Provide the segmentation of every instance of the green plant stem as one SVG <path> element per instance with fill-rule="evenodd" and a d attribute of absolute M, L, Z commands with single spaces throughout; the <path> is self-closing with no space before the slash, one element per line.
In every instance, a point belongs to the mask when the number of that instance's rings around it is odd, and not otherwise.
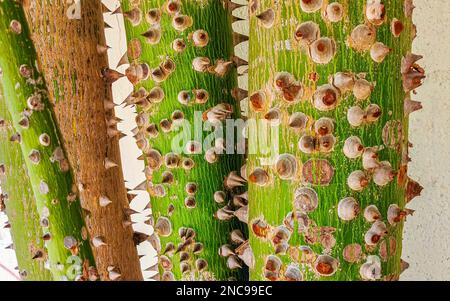
<path fill-rule="evenodd" d="M 388 247 L 390 254 L 381 264 L 383 280 L 398 279 L 401 269 L 401 261 L 403 220 L 394 227 L 387 222 L 388 206 L 396 203 L 402 210 L 406 203 L 405 194 L 406 182 L 397 177 L 385 187 L 376 186 L 372 180 L 368 187 L 361 192 L 352 191 L 347 184 L 347 178 L 354 170 L 363 170 L 361 159 L 349 160 L 343 153 L 344 143 L 349 136 L 358 136 L 365 147 L 381 146 L 383 129 L 388 121 L 398 121 L 404 132 L 398 149 L 385 147 L 378 153 L 380 161 L 389 161 L 395 171 L 404 176 L 406 167 L 404 159 L 408 148 L 408 115 L 404 110 L 404 99 L 409 93 L 404 93 L 400 71 L 402 57 L 410 51 L 412 39 L 412 20 L 404 14 L 404 0 L 385 1 L 386 21 L 376 29 L 378 41 L 393 49 L 382 63 L 373 62 L 368 52 L 360 53 L 349 47 L 345 41 L 357 25 L 367 23 L 364 13 L 366 1 L 338 0 L 344 7 L 344 17 L 341 22 L 331 23 L 324 20 L 323 12 L 329 2 L 325 0 L 321 10 L 314 13 L 306 13 L 300 8 L 299 1 L 280 1 L 275 5 L 273 1 L 261 0 L 258 10 L 251 15 L 250 43 L 249 94 L 265 88 L 274 89 L 273 83 L 277 72 L 289 71 L 305 88 L 305 100 L 287 107 L 278 95 L 268 107 L 279 107 L 284 115 L 289 116 L 294 112 L 303 112 L 312 120 L 330 116 L 334 121 L 336 142 L 333 153 L 306 155 L 297 148 L 301 134 L 288 127 L 286 116 L 279 128 L 279 154 L 288 153 L 294 155 L 299 163 L 299 173 L 302 174 L 302 165 L 311 159 L 326 159 L 334 167 L 334 175 L 329 185 L 309 185 L 301 175 L 292 180 L 281 180 L 269 166 L 263 166 L 274 180 L 264 188 L 251 183 L 249 189 L 250 220 L 261 218 L 274 227 L 282 225 L 287 214 L 293 211 L 294 190 L 306 185 L 316 190 L 319 201 L 317 209 L 309 214 L 310 228 L 332 227 L 336 244 L 328 252 L 320 242 L 308 243 L 305 239 L 305 235 L 294 230 L 289 241 L 290 248 L 287 254 L 278 254 L 283 263 L 278 279 L 284 279 L 283 273 L 289 264 L 297 265 L 302 272 L 304 280 L 362 280 L 359 269 L 369 255 L 379 256 L 380 245 L 395 239 L 395 250 Z M 319 112 L 311 103 L 312 93 L 320 86 L 328 83 L 328 78 L 337 72 L 365 73 L 366 80 L 377 83 L 370 97 L 359 103 L 351 93 L 343 95 L 336 109 L 326 112 Z M 337 53 L 330 63 L 323 65 L 316 64 L 300 48 L 294 37 L 297 25 L 310 20 L 320 25 L 321 37 L 331 37 L 336 43 Z M 309 246 L 317 256 L 327 253 L 339 261 L 338 271 L 330 277 L 319 276 L 313 269 L 314 262 L 310 264 L 299 262 L 289 255 L 291 250 L 300 246 Z M 364 237 L 371 225 L 363 218 L 363 210 L 370 205 L 376 205 L 381 212 L 382 220 L 388 226 L 388 234 L 374 247 L 365 246 Z M 250 230 L 250 240 L 256 259 L 255 268 L 250 271 L 250 279 L 255 280 L 267 280 L 263 272 L 267 256 L 275 253 L 270 239 L 262 239 Z M 347 110 L 355 104 L 364 108 L 371 103 L 379 105 L 382 110 L 382 116 L 377 122 L 359 127 L 352 127 L 347 120 Z M 359 203 L 361 210 L 358 216 L 350 221 L 344 221 L 337 216 L 337 205 L 344 197 L 354 197 Z M 350 263 L 343 259 L 343 248 L 356 242 L 363 248 L 361 256 L 357 263 Z M 256 15 L 272 7 L 275 12 L 275 22 L 271 28 L 264 28 Z M 394 17 L 404 24 L 404 30 L 397 39 L 392 34 L 389 28 Z M 258 152 L 249 156 L 249 173 L 261 165 L 260 158 L 265 156 Z M 250 116 L 259 120 L 263 119 L 264 113 L 252 111 Z M 254 135 L 250 140 L 250 145 L 258 142 Z"/>
<path fill-rule="evenodd" d="M 0 180 L 2 193 L 7 194 L 8 198 L 6 206 L 6 213 L 9 218 L 12 239 L 14 244 L 19 270 L 24 280 L 34 281 L 41 280 L 52 280 L 50 272 L 44 268 L 44 262 L 32 259 L 36 251 L 43 249 L 44 245 L 42 237 L 42 229 L 39 224 L 39 216 L 37 212 L 33 193 L 21 150 L 18 144 L 8 141 L 15 131 L 11 124 L 11 120 L 10 115 L 6 107 L 6 103 L 0 85 L 0 119 L 5 123 L 0 130 L 1 139 L 0 150 L 0 163 L 5 169 L 5 174 L 0 175 Z"/>
<path fill-rule="evenodd" d="M 133 26 L 129 20 L 125 20 L 128 42 L 138 40 L 142 48 L 142 55 L 136 59 L 129 58 L 131 63 L 147 63 L 152 69 L 157 67 L 166 56 L 174 61 L 176 69 L 166 80 L 158 85 L 150 78 L 135 85 L 136 90 L 143 86 L 148 92 L 157 85 L 163 89 L 165 96 L 161 103 L 153 104 L 147 111 L 138 105 L 138 112 L 150 120 L 139 130 L 144 132 L 146 127 L 153 123 L 157 125 L 159 136 L 155 138 L 145 137 L 151 148 L 160 152 L 163 156 L 173 151 L 171 146 L 173 139 L 179 137 L 181 131 L 173 130 L 167 134 L 161 130 L 160 121 L 164 119 L 170 120 L 172 112 L 179 110 L 184 113 L 184 120 L 189 122 L 188 127 L 191 133 L 190 140 L 194 140 L 194 120 L 196 111 L 203 112 L 221 103 L 232 104 L 234 116 L 238 116 L 239 110 L 231 94 L 232 90 L 237 87 L 237 75 L 234 67 L 222 77 L 207 72 L 203 73 L 193 70 L 192 63 L 195 57 L 208 57 L 213 65 L 220 59 L 227 61 L 231 60 L 233 55 L 231 16 L 226 7 L 227 1 L 181 1 L 181 14 L 191 17 L 193 22 L 191 26 L 182 32 L 175 30 L 172 25 L 172 17 L 167 14 L 164 6 L 167 1 L 157 0 L 145 0 L 138 7 L 144 15 L 151 9 L 159 8 L 163 15 L 160 22 L 161 40 L 156 45 L 150 45 L 141 34 L 150 29 L 145 17 L 137 26 Z M 179 154 L 180 159 L 192 159 L 196 164 L 190 172 L 182 168 L 169 169 L 164 166 L 152 173 L 149 182 L 150 187 L 162 183 L 162 173 L 166 171 L 172 172 L 175 180 L 172 184 L 163 184 L 166 191 L 165 197 L 152 196 L 152 211 L 156 224 L 160 217 L 167 216 L 170 203 L 175 208 L 170 218 L 173 230 L 169 237 L 161 237 L 162 253 L 168 244 L 172 243 L 177 247 L 182 241 L 177 233 L 181 227 L 189 227 L 196 231 L 195 241 L 203 243 L 204 250 L 197 255 L 192 253 L 191 246 L 188 250 L 192 257 L 188 262 L 191 272 L 182 275 L 180 268 L 180 254 L 174 254 L 170 259 L 173 264 L 172 272 L 176 279 L 208 279 L 225 280 L 230 278 L 242 280 L 246 278 L 246 268 L 231 270 L 226 265 L 227 259 L 218 255 L 219 246 L 230 243 L 230 232 L 235 229 L 241 229 L 246 236 L 245 228 L 235 217 L 229 221 L 220 221 L 213 217 L 216 211 L 225 205 L 229 198 L 222 206 L 215 202 L 213 196 L 215 192 L 224 190 L 224 179 L 232 171 L 239 171 L 243 163 L 243 155 L 226 154 L 220 155 L 218 162 L 212 164 L 207 162 L 204 157 L 206 149 L 197 155 Z M 192 94 L 193 89 L 204 89 L 210 94 L 206 104 L 195 104 L 193 98 L 188 106 L 183 105 L 177 100 L 179 92 L 184 90 Z M 209 34 L 209 43 L 203 48 L 195 47 L 189 37 L 197 29 L 204 29 Z M 185 185 L 190 182 L 197 183 L 198 190 L 195 195 L 196 207 L 192 209 L 185 208 L 184 201 L 187 196 Z M 170 44 L 177 38 L 183 39 L 187 46 L 183 52 L 176 53 Z M 199 272 L 194 263 L 200 258 L 206 259 L 208 266 L 206 272 Z M 133 8 L 130 1 L 122 1 L 122 11 L 127 12 Z M 228 195 L 243 193 L 244 186 L 236 189 L 227 191 Z M 204 130 L 200 142 L 212 131 Z M 159 269 L 165 279 L 162 268 Z"/>

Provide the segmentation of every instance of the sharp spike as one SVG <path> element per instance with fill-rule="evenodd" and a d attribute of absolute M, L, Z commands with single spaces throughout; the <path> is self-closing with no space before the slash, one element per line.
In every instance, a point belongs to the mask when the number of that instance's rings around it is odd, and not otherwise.
<path fill-rule="evenodd" d="M 95 248 L 98 248 L 102 246 L 105 246 L 106 244 L 103 237 L 99 236 L 97 236 L 92 239 L 92 243 Z"/>
<path fill-rule="evenodd" d="M 137 191 L 141 190 L 142 191 L 147 191 L 148 184 L 146 179 L 145 181 L 144 181 L 135 187 L 133 190 Z"/>
<path fill-rule="evenodd" d="M 123 210 L 125 215 L 129 216 L 135 214 L 140 213 L 130 208 L 124 208 Z"/>
<path fill-rule="evenodd" d="M 105 81 L 109 83 L 113 83 L 117 80 L 125 76 L 125 75 L 115 70 L 108 68 L 104 68 L 101 70 L 102 76 L 102 77 Z"/>
<path fill-rule="evenodd" d="M 106 45 L 102 45 L 98 44 L 97 47 L 97 53 L 100 55 L 106 54 L 107 52 L 111 47 L 110 47 Z"/>
<path fill-rule="evenodd" d="M 102 207 L 106 207 L 112 203 L 112 202 L 108 197 L 104 196 L 100 196 L 99 201 L 100 206 Z"/>
<path fill-rule="evenodd" d="M 107 130 L 107 134 L 109 138 L 113 138 L 120 135 L 121 133 L 120 131 L 115 128 L 108 128 Z"/>
<path fill-rule="evenodd" d="M 125 221 L 123 221 L 122 224 L 124 228 L 126 228 L 132 225 L 133 223 L 131 221 L 127 220 Z"/>
<path fill-rule="evenodd" d="M 405 115 L 408 115 L 414 112 L 422 109 L 423 107 L 421 103 L 421 102 L 411 100 L 410 98 L 406 98 L 404 101 L 404 109 Z"/>
<path fill-rule="evenodd" d="M 109 272 L 108 276 L 111 281 L 114 281 L 120 278 L 121 276 L 121 274 L 113 270 Z"/>
<path fill-rule="evenodd" d="M 249 40 L 249 37 L 239 33 L 234 32 L 233 35 L 233 39 L 234 45 L 237 45 L 243 42 L 245 42 Z"/>
<path fill-rule="evenodd" d="M 106 170 L 110 170 L 109 169 L 119 166 L 117 164 L 108 158 L 105 158 L 104 163 L 104 167 L 105 165 Z"/>
<path fill-rule="evenodd" d="M 111 12 L 111 14 L 121 14 L 122 13 L 122 9 L 120 5 L 118 8 Z"/>
<path fill-rule="evenodd" d="M 111 11 L 104 3 L 100 4 L 102 5 L 102 12 L 103 14 L 107 13 L 111 13 Z"/>
<path fill-rule="evenodd" d="M 127 193 L 127 197 L 129 203 L 130 202 L 138 195 L 136 194 L 135 194 Z"/>
<path fill-rule="evenodd" d="M 117 65 L 117 68 L 123 65 L 128 64 L 130 63 L 128 58 L 128 54 L 126 53 L 124 53 L 124 54 L 119 61 Z"/>

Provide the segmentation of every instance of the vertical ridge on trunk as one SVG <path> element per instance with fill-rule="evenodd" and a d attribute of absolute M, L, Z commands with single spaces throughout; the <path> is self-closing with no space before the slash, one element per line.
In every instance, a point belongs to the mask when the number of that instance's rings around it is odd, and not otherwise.
<path fill-rule="evenodd" d="M 5 102 L 11 117 L 11 124 L 14 129 L 14 133 L 8 140 L 1 143 L 18 143 L 22 152 L 34 195 L 42 229 L 42 237 L 46 239 L 45 249 L 37 250 L 33 255 L 33 259 L 46 262 L 55 280 L 67 279 L 72 280 L 91 273 L 95 274 L 95 268 L 79 201 L 73 183 L 69 165 L 59 140 L 59 132 L 53 117 L 52 107 L 48 100 L 47 91 L 43 80 L 35 65 L 36 61 L 36 53 L 29 35 L 29 31 L 21 4 L 15 1 L 0 1 L 0 42 L 2 49 L 0 54 L 1 84 L 3 89 Z"/>
<path fill-rule="evenodd" d="M 396 280 L 406 265 L 401 259 L 403 219 L 412 211 L 405 208 L 406 203 L 420 192 L 421 186 L 407 177 L 408 149 L 408 115 L 421 107 L 419 103 L 410 100 L 410 92 L 421 84 L 425 71 L 415 62 L 420 58 L 410 54 L 411 44 L 416 32 L 411 17 L 413 7 L 411 0 L 382 1 L 378 0 L 360 1 L 341 0 L 336 2 L 317 0 L 282 1 L 256 0 L 250 2 L 250 117 L 278 123 L 279 155 L 269 160 L 259 150 L 248 157 L 248 177 L 265 175 L 268 180 L 263 183 L 254 182 L 249 184 L 250 240 L 256 259 L 255 268 L 249 272 L 252 280 Z M 249 145 L 258 145 L 258 137 L 251 135 Z"/>
<path fill-rule="evenodd" d="M 58 123 L 67 148 L 68 158 L 72 166 L 79 191 L 82 207 L 87 211 L 86 223 L 92 239 L 94 255 L 101 280 L 143 280 L 136 249 L 133 240 L 133 234 L 129 216 L 130 211 L 121 166 L 120 152 L 118 142 L 121 136 L 116 127 L 118 121 L 114 115 L 114 106 L 111 93 L 111 79 L 102 78 L 102 70 L 108 67 L 104 31 L 104 25 L 101 1 L 93 1 L 83 0 L 79 2 L 80 7 L 62 0 L 52 1 L 25 0 L 24 5 L 28 21 L 32 30 L 32 37 L 38 51 L 39 62 L 49 86 L 49 96 L 54 105 Z"/>
<path fill-rule="evenodd" d="M 236 96 L 237 76 L 233 60 L 233 49 L 230 14 L 227 1 L 208 0 L 202 1 L 144 0 L 140 1 L 121 1 L 122 8 L 113 13 L 123 13 L 127 32 L 128 50 L 124 57 L 130 65 L 124 73 L 135 86 L 135 92 L 126 99 L 126 105 L 135 105 L 138 110 L 137 127 L 134 134 L 139 147 L 143 150 L 148 181 L 142 185 L 141 189 L 147 189 L 151 193 L 155 233 L 149 238 L 159 255 L 159 265 L 151 268 L 159 269 L 160 273 L 155 279 L 167 280 L 192 279 L 220 280 L 233 279 L 246 280 L 246 268 L 243 263 L 250 263 L 245 227 L 238 220 L 246 221 L 247 198 L 244 192 L 246 180 L 239 176 L 244 157 L 239 154 L 220 154 L 224 145 L 220 140 L 212 141 L 204 150 L 202 137 L 194 137 L 195 122 L 208 120 L 213 124 L 224 124 L 227 119 L 238 114 L 239 109 L 232 95 Z M 180 138 L 180 128 L 191 132 L 180 143 L 183 150 L 173 151 L 172 146 L 173 139 Z M 203 131 L 203 138 L 211 133 L 212 129 Z M 234 148 L 234 141 L 227 141 Z"/>

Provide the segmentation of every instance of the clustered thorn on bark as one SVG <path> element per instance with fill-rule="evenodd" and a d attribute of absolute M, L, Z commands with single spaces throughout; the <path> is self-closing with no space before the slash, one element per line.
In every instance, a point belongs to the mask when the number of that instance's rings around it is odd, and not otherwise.
<path fill-rule="evenodd" d="M 247 164 L 254 180 L 249 182 L 249 195 L 250 241 L 256 260 L 255 268 L 250 269 L 250 279 L 258 280 L 397 280 L 404 267 L 400 258 L 402 229 L 405 218 L 414 212 L 404 207 L 410 200 L 420 194 L 422 187 L 407 176 L 408 152 L 409 145 L 407 131 L 409 114 L 421 109 L 421 103 L 410 99 L 410 94 L 422 84 L 426 72 L 416 62 L 423 57 L 411 54 L 410 50 L 416 31 L 411 19 L 413 7 L 412 1 L 313 1 L 299 0 L 300 10 L 293 9 L 294 4 L 289 2 L 275 3 L 263 0 L 255 0 L 250 2 L 250 46 L 249 91 L 250 117 L 277 122 L 282 153 L 267 166 L 261 166 L 262 152 L 249 157 Z M 257 144 L 260 137 L 250 136 L 249 144 Z"/>

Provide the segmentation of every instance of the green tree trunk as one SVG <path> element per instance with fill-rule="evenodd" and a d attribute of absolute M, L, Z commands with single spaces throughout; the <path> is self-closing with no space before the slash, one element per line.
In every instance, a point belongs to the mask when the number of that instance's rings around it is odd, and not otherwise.
<path fill-rule="evenodd" d="M 124 56 L 131 64 L 125 74 L 135 87 L 135 93 L 127 99 L 127 104 L 136 105 L 138 109 L 137 128 L 135 132 L 138 145 L 144 152 L 148 182 L 141 187 L 150 191 L 156 234 L 149 238 L 158 251 L 161 280 L 200 279 L 246 279 L 246 268 L 241 258 L 248 262 L 248 247 L 245 228 L 235 215 L 240 216 L 241 220 L 246 221 L 247 196 L 235 197 L 245 192 L 245 180 L 239 176 L 243 160 L 243 154 L 219 154 L 220 140 L 194 154 L 180 150 L 174 151 L 171 144 L 175 141 L 183 148 L 196 151 L 211 130 L 203 130 L 203 138 L 195 136 L 195 121 L 200 121 L 200 130 L 202 114 L 204 119 L 217 117 L 224 125 L 226 117 L 239 116 L 237 101 L 233 97 L 237 91 L 237 75 L 233 60 L 233 43 L 231 27 L 231 16 L 228 9 L 228 1 L 207 0 L 203 1 L 179 1 L 145 0 L 134 6 L 135 1 L 122 1 L 122 10 L 126 19 L 128 51 Z M 179 142 L 182 127 L 189 132 L 185 140 Z M 235 141 L 230 141 L 232 148 Z"/>
<path fill-rule="evenodd" d="M 2 50 L 0 54 L 1 82 L 3 89 L 6 106 L 11 116 L 12 123 L 15 133 L 10 140 L 20 145 L 36 202 L 37 210 L 40 216 L 40 222 L 43 229 L 43 235 L 47 240 L 43 251 L 33 256 L 37 259 L 46 261 L 55 280 L 67 279 L 71 280 L 95 270 L 90 246 L 83 220 L 81 207 L 73 183 L 69 165 L 60 143 L 58 128 L 55 123 L 44 82 L 36 67 L 36 54 L 29 33 L 22 6 L 17 1 L 0 1 L 0 44 Z"/>
<path fill-rule="evenodd" d="M 249 155 L 248 176 L 256 178 L 249 186 L 250 228 L 250 242 L 256 258 L 255 267 L 249 272 L 252 280 L 395 280 L 407 264 L 401 261 L 403 221 L 412 212 L 404 207 L 422 188 L 407 177 L 408 149 L 408 115 L 421 106 L 409 99 L 412 90 L 419 86 L 424 74 L 409 52 L 415 31 L 411 18 L 412 2 L 407 0 L 383 1 L 341 0 L 334 3 L 327 1 L 278 1 L 261 0 L 252 2 L 251 8 L 249 89 L 251 118 L 279 123 L 276 132 L 279 136 L 279 156 L 268 160 L 260 149 Z M 249 145 L 254 146 L 261 142 L 256 135 L 251 135 Z"/>
<path fill-rule="evenodd" d="M 0 142 L 0 180 L 0 184 L 2 192 L 2 201 L 6 206 L 5 211 L 9 219 L 9 225 L 16 255 L 20 274 L 22 279 L 30 281 L 43 281 L 52 280 L 51 274 L 44 266 L 44 261 L 32 258 L 40 251 L 44 249 L 43 233 L 39 221 L 39 215 L 36 209 L 36 205 L 33 192 L 21 150 L 19 145 L 9 140 L 16 132 L 12 126 L 11 117 L 7 109 L 1 86 L 0 87 Z"/>

